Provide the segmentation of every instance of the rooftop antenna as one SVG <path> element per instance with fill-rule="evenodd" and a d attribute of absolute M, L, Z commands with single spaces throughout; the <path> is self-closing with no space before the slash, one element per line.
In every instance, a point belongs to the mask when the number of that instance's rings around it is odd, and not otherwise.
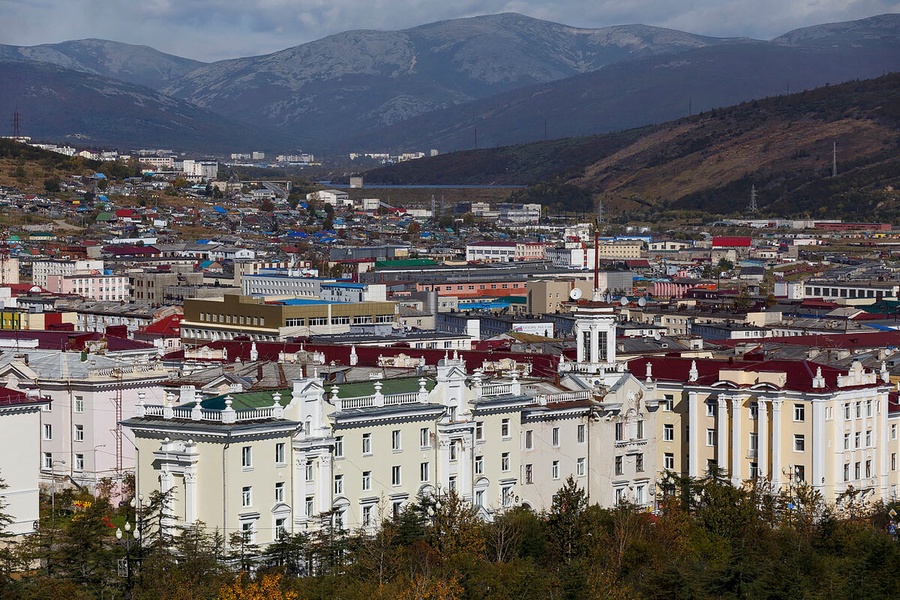
<path fill-rule="evenodd" d="M 755 185 L 752 185 L 751 188 L 750 203 L 747 210 L 751 213 L 755 213 L 758 212 L 757 199 L 756 201 L 757 196 L 755 188 Z"/>
<path fill-rule="evenodd" d="M 14 111 L 13 122 L 13 138 L 20 138 L 20 132 L 19 128 L 20 122 L 20 117 L 19 112 L 17 106 Z"/>

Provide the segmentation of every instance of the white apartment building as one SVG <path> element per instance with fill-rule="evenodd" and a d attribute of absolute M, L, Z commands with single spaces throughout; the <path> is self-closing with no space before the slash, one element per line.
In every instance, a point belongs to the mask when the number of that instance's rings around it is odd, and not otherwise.
<path fill-rule="evenodd" d="M 104 262 L 101 260 L 39 260 L 33 262 L 32 269 L 32 281 L 35 285 L 46 288 L 48 284 L 48 276 L 53 275 L 69 276 L 76 275 L 83 275 L 102 274 L 104 269 Z"/>
<path fill-rule="evenodd" d="M 134 447 L 119 437 L 118 420 L 133 413 L 139 400 L 158 402 L 162 400 L 161 382 L 168 378 L 168 371 L 149 361 L 146 353 L 117 356 L 35 349 L 24 351 L 18 355 L 6 354 L 0 357 L 0 376 L 21 391 L 29 390 L 50 401 L 40 413 L 40 476 L 45 483 L 59 476 L 70 477 L 79 484 L 92 488 L 103 477 L 119 480 L 124 472 L 134 469 Z"/>
<path fill-rule="evenodd" d="M 49 401 L 33 390 L 26 393 L 5 387 L 0 389 L 0 430 L 4 431 L 0 438 L 0 475 L 7 487 L 0 492 L 5 505 L 3 511 L 13 519 L 5 528 L 6 532 L 16 536 L 33 532 L 39 517 L 39 478 L 41 462 L 40 437 L 41 426 L 40 422 L 41 410 L 49 406 Z"/>

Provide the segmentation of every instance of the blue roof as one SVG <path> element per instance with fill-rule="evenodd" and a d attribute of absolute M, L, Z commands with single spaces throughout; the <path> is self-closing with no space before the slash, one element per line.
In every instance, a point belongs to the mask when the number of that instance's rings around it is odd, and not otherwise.
<path fill-rule="evenodd" d="M 99 195 L 98 198 L 100 201 L 105 202 L 109 202 L 109 200 L 107 196 L 103 195 Z"/>
<path fill-rule="evenodd" d="M 354 289 L 365 289 L 367 286 L 367 284 L 360 283 L 344 282 L 335 282 L 337 283 L 323 284 L 322 285 L 323 288 L 328 287 L 334 287 Z"/>
<path fill-rule="evenodd" d="M 295 299 L 287 299 L 279 301 L 278 300 L 278 304 L 289 306 L 298 306 L 317 305 L 338 304 L 334 302 L 325 301 L 317 299 L 307 299 L 297 298 Z"/>
<path fill-rule="evenodd" d="M 227 210 L 224 208 L 220 206 L 215 206 L 214 205 L 213 210 L 218 213 L 223 214 L 227 213 Z"/>
<path fill-rule="evenodd" d="M 98 173 L 95 173 L 94 177 L 98 179 L 107 179 L 106 175 L 102 173 L 96 172 Z"/>

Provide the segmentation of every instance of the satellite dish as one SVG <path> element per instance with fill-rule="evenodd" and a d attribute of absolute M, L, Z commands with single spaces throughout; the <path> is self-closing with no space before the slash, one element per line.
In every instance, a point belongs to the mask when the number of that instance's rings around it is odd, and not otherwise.
<path fill-rule="evenodd" d="M 624 296 L 620 298 L 620 302 L 619 300 L 621 306 L 625 306 L 629 304 L 629 299 L 626 297 Z"/>
<path fill-rule="evenodd" d="M 638 305 L 639 307 L 643 307 L 646 306 L 646 298 L 642 297 L 638 299 Z"/>
<path fill-rule="evenodd" d="M 661 339 L 661 333 L 660 335 L 659 331 L 654 331 L 654 338 L 657 342 L 658 341 Z"/>
<path fill-rule="evenodd" d="M 575 301 L 579 300 L 582 296 L 582 290 L 579 288 L 574 288 L 570 291 L 569 298 L 574 301 Z"/>

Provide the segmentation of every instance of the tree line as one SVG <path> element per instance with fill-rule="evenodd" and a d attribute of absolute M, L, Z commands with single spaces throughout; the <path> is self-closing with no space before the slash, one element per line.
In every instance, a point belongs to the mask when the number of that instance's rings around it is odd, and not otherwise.
<path fill-rule="evenodd" d="M 342 530 L 336 513 L 319 514 L 316 528 L 297 533 L 283 533 L 275 543 L 259 549 L 242 531 L 223 532 L 199 522 L 176 530 L 167 526 L 169 497 L 154 492 L 139 514 L 130 506 L 113 507 L 104 493 L 97 498 L 66 490 L 55 495 L 56 512 L 45 502 L 36 532 L 16 543 L 4 538 L 0 555 L 0 598 L 33 599 L 44 598 L 227 599 L 270 598 L 292 600 L 324 598 L 454 600 L 490 598 L 504 599 L 885 598 L 900 598 L 900 548 L 890 526 L 900 505 L 866 502 L 860 492 L 848 490 L 837 505 L 827 505 L 818 492 L 801 482 L 776 491 L 764 479 L 734 487 L 722 471 L 713 468 L 703 479 L 665 473 L 654 496 L 659 509 L 652 513 L 627 503 L 608 509 L 589 502 L 586 492 L 570 477 L 558 491 L 549 510 L 540 514 L 519 506 L 498 511 L 490 517 L 452 491 L 420 497 L 395 515 L 382 510 L 377 528 L 366 533 Z M 114 535 L 127 524 L 140 527 L 140 544 L 131 543 Z M 9 516 L 1 516 L 0 526 L 9 525 Z"/>

